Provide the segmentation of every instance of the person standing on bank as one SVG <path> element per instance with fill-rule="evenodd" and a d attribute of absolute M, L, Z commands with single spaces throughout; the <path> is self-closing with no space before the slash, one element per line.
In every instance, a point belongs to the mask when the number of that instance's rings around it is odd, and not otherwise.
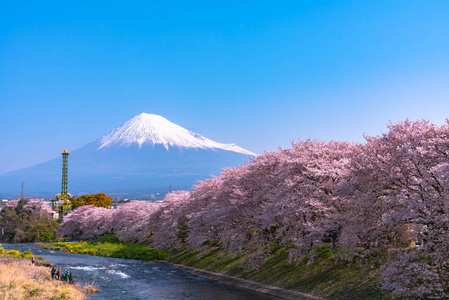
<path fill-rule="evenodd" d="M 56 269 L 53 267 L 52 266 L 51 275 L 53 281 L 55 278 Z"/>
<path fill-rule="evenodd" d="M 33 266 L 35 265 L 35 259 L 33 256 L 31 261 Z"/>

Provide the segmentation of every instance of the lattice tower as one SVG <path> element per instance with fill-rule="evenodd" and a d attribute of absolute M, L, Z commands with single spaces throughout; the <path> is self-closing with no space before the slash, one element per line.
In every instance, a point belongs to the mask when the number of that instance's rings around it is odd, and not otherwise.
<path fill-rule="evenodd" d="M 65 201 L 68 201 L 68 160 L 69 150 L 62 150 L 61 153 L 63 157 L 62 176 L 62 184 L 61 195 L 61 199 Z"/>

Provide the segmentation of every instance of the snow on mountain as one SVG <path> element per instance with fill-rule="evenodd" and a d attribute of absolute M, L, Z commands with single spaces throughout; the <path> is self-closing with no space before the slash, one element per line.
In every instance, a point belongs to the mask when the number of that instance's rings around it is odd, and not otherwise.
<path fill-rule="evenodd" d="M 128 146 L 132 144 L 138 144 L 139 148 L 144 144 L 150 144 L 154 145 L 161 144 L 169 151 L 169 146 L 183 148 L 220 149 L 248 155 L 255 156 L 256 154 L 240 147 L 234 144 L 224 144 L 213 141 L 173 123 L 163 117 L 158 115 L 142 113 L 118 127 L 114 129 L 108 134 L 101 138 L 101 144 L 99 149 L 113 145 L 123 145 Z"/>
<path fill-rule="evenodd" d="M 234 144 L 224 144 L 213 141 L 179 126 L 158 115 L 142 113 L 98 139 L 78 149 L 70 151 L 68 175 L 69 179 L 69 192 L 76 195 L 101 192 L 114 193 L 119 186 L 122 192 L 128 195 L 147 192 L 165 194 L 170 185 L 175 190 L 190 189 L 196 181 L 208 178 L 212 175 L 218 176 L 223 168 L 241 165 L 255 154 Z M 50 196 L 60 192 L 61 182 L 61 157 L 27 168 L 0 175 L 0 193 L 12 193 L 20 189 L 21 181 L 25 182 L 27 192 Z"/>

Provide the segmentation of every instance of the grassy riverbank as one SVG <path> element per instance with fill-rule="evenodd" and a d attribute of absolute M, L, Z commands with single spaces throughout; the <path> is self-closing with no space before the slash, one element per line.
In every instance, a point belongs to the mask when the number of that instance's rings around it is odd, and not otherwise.
<path fill-rule="evenodd" d="M 79 287 L 69 284 L 65 284 L 60 281 L 54 281 L 50 280 L 50 269 L 46 267 L 37 265 L 32 266 L 30 259 L 33 253 L 27 252 L 22 253 L 15 250 L 4 251 L 0 246 L 0 299 L 17 300 L 27 299 L 46 300 L 51 299 L 55 300 L 64 299 L 68 299 L 77 300 L 86 299 L 85 295 L 81 292 Z M 40 262 L 39 258 L 36 262 Z"/>
<path fill-rule="evenodd" d="M 148 261 L 155 260 L 165 260 L 173 263 L 228 275 L 275 286 L 286 289 L 293 290 L 329 299 L 369 299 L 374 300 L 391 298 L 389 295 L 377 289 L 380 266 L 384 263 L 385 255 L 380 252 L 376 253 L 369 257 L 356 257 L 351 263 L 342 259 L 343 253 L 332 250 L 330 246 L 315 249 L 299 263 L 289 263 L 287 252 L 283 249 L 277 249 L 268 254 L 265 260 L 256 268 L 248 268 L 247 262 L 252 259 L 253 253 L 245 251 L 236 256 L 230 254 L 224 250 L 211 246 L 205 249 L 200 253 L 196 253 L 174 249 L 169 253 L 142 246 L 119 243 L 108 237 L 94 243 L 88 242 L 61 242 L 41 245 L 43 248 L 68 251 L 68 252 L 111 257 L 139 259 Z"/>
<path fill-rule="evenodd" d="M 83 241 L 77 242 L 56 242 L 48 244 L 41 244 L 40 247 L 45 249 L 56 250 L 61 250 L 72 253 L 84 254 L 108 257 L 142 260 L 147 261 L 165 260 L 168 256 L 167 252 L 142 246 L 115 242 L 99 241 L 93 242 L 87 242 Z"/>
<path fill-rule="evenodd" d="M 265 261 L 256 268 L 248 268 L 244 267 L 251 254 L 243 251 L 240 255 L 234 256 L 217 248 L 211 247 L 200 253 L 195 253 L 184 251 L 174 251 L 169 258 L 168 261 L 178 264 L 228 275 L 279 287 L 329 299 L 389 299 L 390 297 L 376 288 L 376 283 L 379 276 L 379 267 L 383 260 L 382 255 L 378 254 L 368 258 L 359 259 L 352 262 L 345 262 L 340 259 L 340 253 L 332 251 L 331 247 L 322 247 L 314 250 L 311 254 L 314 258 L 312 263 L 309 257 L 305 257 L 301 263 L 289 263 L 287 251 L 279 249 L 270 254 Z"/>

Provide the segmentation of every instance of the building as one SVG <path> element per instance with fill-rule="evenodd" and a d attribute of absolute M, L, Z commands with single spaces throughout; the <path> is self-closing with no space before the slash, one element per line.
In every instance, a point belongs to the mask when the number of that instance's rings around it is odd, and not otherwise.
<path fill-rule="evenodd" d="M 2 211 L 4 206 L 5 206 L 8 201 L 7 199 L 1 199 L 0 202 L 0 211 Z"/>
<path fill-rule="evenodd" d="M 67 201 L 63 199 L 61 199 L 61 194 L 57 194 L 56 196 L 50 199 L 51 207 L 53 212 L 53 218 L 57 220 L 62 218 L 70 209 L 67 209 Z M 73 197 L 69 192 L 67 195 L 68 200 L 70 201 L 74 198 Z"/>

